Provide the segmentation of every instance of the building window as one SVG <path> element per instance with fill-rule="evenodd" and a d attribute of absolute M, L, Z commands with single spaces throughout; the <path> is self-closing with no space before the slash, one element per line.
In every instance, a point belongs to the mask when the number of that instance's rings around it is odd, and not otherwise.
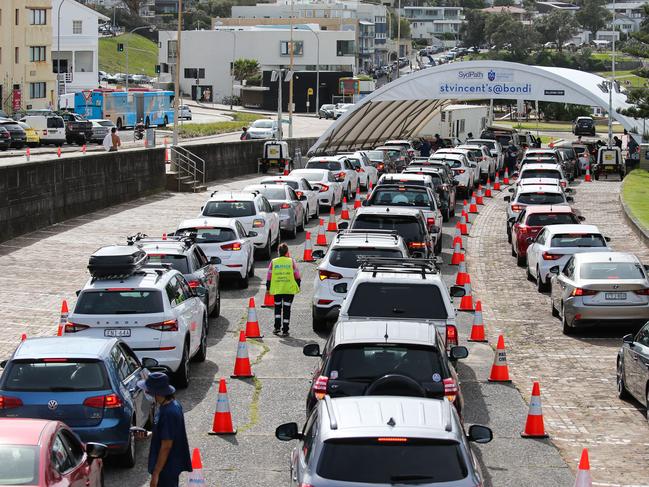
<path fill-rule="evenodd" d="M 46 96 L 46 82 L 37 82 L 35 83 L 30 83 L 30 99 L 45 98 Z"/>
<path fill-rule="evenodd" d="M 187 79 L 204 79 L 205 77 L 205 69 L 203 68 L 185 68 L 184 71 L 184 78 Z"/>
<path fill-rule="evenodd" d="M 19 9 L 15 9 L 15 24 L 16 26 L 19 25 Z"/>
<path fill-rule="evenodd" d="M 47 25 L 47 9 L 30 9 L 30 25 Z"/>
<path fill-rule="evenodd" d="M 39 62 L 46 61 L 46 46 L 29 46 L 29 58 L 30 62 Z"/>
<path fill-rule="evenodd" d="M 73 34 L 82 34 L 82 21 L 80 20 L 73 20 L 72 24 L 72 28 Z"/>
<path fill-rule="evenodd" d="M 19 62 L 19 47 L 15 47 L 15 51 L 14 55 L 15 59 L 15 64 L 18 64 Z"/>
<path fill-rule="evenodd" d="M 336 46 L 337 56 L 352 56 L 355 54 L 354 49 L 354 40 L 336 40 Z"/>
<path fill-rule="evenodd" d="M 177 47 L 177 41 L 175 40 L 169 40 L 167 46 L 167 53 L 168 51 L 167 60 L 170 63 L 175 63 L 176 59 Z"/>
<path fill-rule="evenodd" d="M 290 47 L 291 41 L 280 41 L 280 56 L 290 56 Z M 293 41 L 293 56 L 303 56 L 304 52 L 303 51 L 303 41 Z"/>

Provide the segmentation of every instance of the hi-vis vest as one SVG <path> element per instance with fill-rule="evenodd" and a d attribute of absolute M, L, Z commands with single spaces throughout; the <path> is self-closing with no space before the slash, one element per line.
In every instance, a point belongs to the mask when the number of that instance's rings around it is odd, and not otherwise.
<path fill-rule="evenodd" d="M 287 257 L 279 257 L 272 260 L 272 269 L 270 289 L 269 291 L 271 295 L 280 295 L 287 294 L 294 295 L 299 293 L 299 288 L 295 280 L 293 268 L 293 262 L 291 258 Z"/>

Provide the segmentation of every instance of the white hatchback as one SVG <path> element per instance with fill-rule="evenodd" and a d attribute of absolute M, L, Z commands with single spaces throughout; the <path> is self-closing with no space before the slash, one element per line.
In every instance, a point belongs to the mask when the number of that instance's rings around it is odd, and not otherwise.
<path fill-rule="evenodd" d="M 338 205 L 342 202 L 342 186 L 330 172 L 326 169 L 297 169 L 290 172 L 289 176 L 306 179 L 313 188 L 318 191 L 318 200 L 319 206 L 334 207 Z"/>
<path fill-rule="evenodd" d="M 290 186 L 295 192 L 299 199 L 304 195 L 307 199 L 301 199 L 301 202 L 309 218 L 313 218 L 317 219 L 319 216 L 319 209 L 318 198 L 319 190 L 313 187 L 305 177 L 285 176 L 264 177 L 259 184 L 267 185 L 272 184 L 285 184 Z"/>

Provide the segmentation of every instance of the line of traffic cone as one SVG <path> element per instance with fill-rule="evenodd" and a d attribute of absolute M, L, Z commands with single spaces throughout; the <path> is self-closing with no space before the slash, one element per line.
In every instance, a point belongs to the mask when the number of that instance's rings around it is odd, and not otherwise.
<path fill-rule="evenodd" d="M 324 225 L 324 220 L 320 218 L 319 223 L 319 227 L 315 245 L 318 246 L 326 246 L 328 245 L 325 232 Z"/>
<path fill-rule="evenodd" d="M 347 199 L 345 196 L 343 199 L 341 211 L 341 219 L 344 220 L 350 220 L 349 210 L 348 209 L 347 203 Z"/>
<path fill-rule="evenodd" d="M 454 245 L 454 249 L 451 260 L 450 265 L 458 265 L 462 262 L 464 262 L 464 255 L 460 247 L 460 244 L 456 242 Z"/>
<path fill-rule="evenodd" d="M 273 294 L 272 296 L 268 290 L 267 290 L 265 294 L 264 299 L 262 306 L 262 308 L 274 308 L 274 299 Z"/>
<path fill-rule="evenodd" d="M 313 258 L 312 251 L 311 233 L 308 230 L 305 235 L 305 240 L 303 256 L 303 262 L 312 262 L 316 259 Z"/>
<path fill-rule="evenodd" d="M 509 177 L 509 173 L 508 168 L 505 168 L 504 178 L 503 179 L 503 183 L 504 185 L 508 185 L 510 184 Z"/>
<path fill-rule="evenodd" d="M 469 206 L 466 199 L 464 200 L 463 201 L 463 207 L 461 213 L 461 217 L 462 215 L 465 217 L 467 225 L 468 224 L 470 224 L 469 211 Z"/>
<path fill-rule="evenodd" d="M 479 205 L 484 205 L 483 194 L 483 188 L 481 184 L 479 184 L 478 189 L 476 196 L 476 203 Z"/>
<path fill-rule="evenodd" d="M 57 149 L 57 157 L 60 158 L 62 153 L 62 151 L 60 145 Z"/>
<path fill-rule="evenodd" d="M 26 333 L 22 333 L 20 338 L 21 342 L 23 342 L 27 339 L 27 335 Z"/>
<path fill-rule="evenodd" d="M 492 197 L 491 182 L 490 177 L 487 178 L 487 179 L 484 196 L 487 198 L 491 198 Z"/>
<path fill-rule="evenodd" d="M 258 320 L 255 306 L 255 302 L 254 297 L 250 297 L 249 300 L 248 312 L 245 332 L 245 336 L 249 338 L 263 338 L 263 335 L 261 334 Z"/>
<path fill-rule="evenodd" d="M 506 349 L 503 335 L 499 335 L 498 339 L 493 363 L 488 381 L 491 382 L 501 382 L 510 383 L 509 372 L 506 356 Z"/>
<path fill-rule="evenodd" d="M 501 189 L 501 185 L 499 177 L 499 170 L 496 174 L 494 184 L 494 188 L 493 186 L 494 191 L 500 191 Z"/>
<path fill-rule="evenodd" d="M 83 155 L 86 155 L 87 149 L 85 142 L 82 146 L 81 151 Z"/>
<path fill-rule="evenodd" d="M 353 208 L 356 209 L 360 208 L 362 205 L 361 199 L 360 196 L 360 189 L 358 186 L 356 191 Z"/>
<path fill-rule="evenodd" d="M 329 232 L 337 232 L 338 230 L 335 213 L 334 207 L 333 206 L 330 208 L 330 212 L 329 219 L 326 231 Z"/>
<path fill-rule="evenodd" d="M 241 329 L 237 348 L 237 352 L 233 374 L 230 376 L 233 378 L 249 378 L 254 377 L 251 367 L 249 358 L 245 332 Z"/>
<path fill-rule="evenodd" d="M 471 284 L 470 280 L 470 276 L 467 272 L 467 282 L 464 284 L 465 294 L 461 299 L 460 304 L 458 308 L 459 311 L 472 312 L 474 311 L 474 305 L 472 295 Z"/>
<path fill-rule="evenodd" d="M 586 182 L 592 182 L 592 180 L 590 170 L 590 165 L 589 163 L 586 167 L 585 183 Z"/>
<path fill-rule="evenodd" d="M 467 341 L 474 342 L 487 342 L 487 339 L 485 337 L 484 323 L 483 322 L 481 301 L 477 300 L 475 304 L 475 313 L 471 331 L 470 337 Z"/>
<path fill-rule="evenodd" d="M 212 430 L 208 433 L 211 435 L 227 435 L 236 434 L 237 430 L 233 426 L 228 397 L 227 392 L 226 382 L 224 378 L 220 378 L 219 385 L 216 408 L 214 416 Z"/>
<path fill-rule="evenodd" d="M 592 478 L 590 470 L 589 456 L 588 449 L 584 448 L 582 451 L 575 482 L 574 487 L 592 487 Z"/>
<path fill-rule="evenodd" d="M 456 243 L 459 243 L 461 249 L 464 249 L 464 246 L 461 232 L 460 228 L 458 224 L 456 224 L 454 238 L 453 237 L 452 248 L 454 249 Z"/>
<path fill-rule="evenodd" d="M 540 389 L 539 381 L 535 381 L 533 384 L 532 394 L 530 402 L 528 414 L 524 430 L 521 434 L 522 437 L 527 438 L 549 438 L 544 428 L 544 423 L 541 404 Z"/>
<path fill-rule="evenodd" d="M 464 261 L 463 261 L 458 264 L 460 265 L 459 266 L 458 271 L 456 275 L 455 285 L 459 286 L 463 286 L 468 282 L 470 282 L 470 277 L 468 273 L 466 271 L 466 266 Z"/>
<path fill-rule="evenodd" d="M 188 473 L 188 486 L 195 486 L 206 485 L 205 478 L 204 479 L 202 460 L 199 448 L 194 448 L 192 455 L 191 466 L 192 464 L 192 471 Z"/>
<path fill-rule="evenodd" d="M 469 213 L 477 214 L 478 212 L 477 204 L 476 199 L 475 192 L 472 192 L 471 199 L 469 207 Z"/>
<path fill-rule="evenodd" d="M 462 236 L 464 236 L 468 235 L 468 229 L 466 215 L 462 214 L 460 220 L 456 225 L 459 229 Z"/>
<path fill-rule="evenodd" d="M 65 327 L 68 322 L 69 313 L 67 301 L 63 300 L 61 307 L 60 318 L 57 330 L 57 336 L 62 336 L 65 332 Z"/>
<path fill-rule="evenodd" d="M 290 161 L 286 160 L 284 168 L 283 173 L 284 176 L 288 176 L 290 173 L 290 167 L 289 162 Z"/>

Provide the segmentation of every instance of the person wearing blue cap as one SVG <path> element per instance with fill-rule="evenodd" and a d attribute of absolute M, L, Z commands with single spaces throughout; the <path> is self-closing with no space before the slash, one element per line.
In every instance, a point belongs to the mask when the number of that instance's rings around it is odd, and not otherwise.
<path fill-rule="evenodd" d="M 147 394 L 154 397 L 157 406 L 153 425 L 148 464 L 148 471 L 151 475 L 150 487 L 178 487 L 180 474 L 185 471 L 192 472 L 191 459 L 182 407 L 175 398 L 175 388 L 170 385 L 168 376 L 162 372 L 152 372 L 145 381 L 138 381 L 138 386 Z"/>

